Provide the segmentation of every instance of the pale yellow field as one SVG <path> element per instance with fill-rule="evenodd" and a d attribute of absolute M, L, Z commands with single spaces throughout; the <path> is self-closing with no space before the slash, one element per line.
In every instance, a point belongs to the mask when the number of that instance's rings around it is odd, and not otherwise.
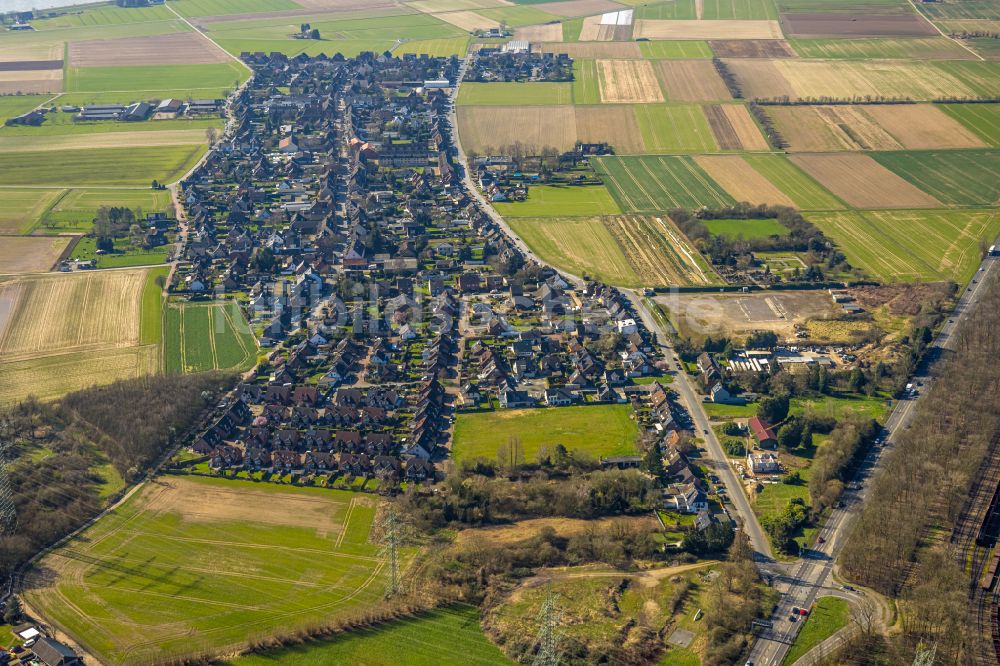
<path fill-rule="evenodd" d="M 984 147 L 984 143 L 974 134 L 948 115 L 935 106 L 927 104 L 900 106 L 873 105 L 866 108 L 865 112 L 891 134 L 907 149 L 968 148 Z"/>
<path fill-rule="evenodd" d="M 563 38 L 562 25 L 558 23 L 554 24 L 548 24 L 520 27 L 515 30 L 514 39 L 532 42 L 561 42 Z"/>
<path fill-rule="evenodd" d="M 496 21 L 473 11 L 456 11 L 434 14 L 434 17 L 458 27 L 469 32 L 473 32 L 477 30 L 490 30 L 488 29 L 499 27 L 499 23 Z M 561 37 L 561 28 L 559 33 Z"/>
<path fill-rule="evenodd" d="M 651 63 L 645 60 L 596 60 L 602 101 L 606 103 L 637 103 L 662 102 L 664 98 Z"/>
<path fill-rule="evenodd" d="M 725 60 L 727 65 L 739 81 L 745 97 L 749 99 L 772 99 L 785 96 L 795 99 L 819 99 L 823 97 L 848 100 L 868 97 L 925 100 L 947 97 L 978 97 L 975 91 L 954 76 L 923 61 L 840 61 L 785 59 L 766 60 L 748 59 Z"/>
<path fill-rule="evenodd" d="M 605 216 L 604 224 L 621 249 L 628 262 L 644 284 L 655 285 L 702 285 L 714 282 L 716 276 L 706 273 L 699 265 L 695 258 L 697 253 L 689 244 L 686 238 L 669 218 L 635 215 Z"/>
<path fill-rule="evenodd" d="M 859 208 L 934 208 L 942 205 L 937 199 L 919 189 L 879 164 L 869 156 L 857 153 L 794 155 L 790 159 L 833 193 L 852 206 Z"/>
<path fill-rule="evenodd" d="M 737 201 L 744 201 L 754 204 L 771 204 L 795 207 L 795 203 L 768 180 L 751 168 L 740 155 L 719 155 L 713 156 L 701 155 L 693 157 L 696 162 Z"/>
<path fill-rule="evenodd" d="M 202 144 L 207 142 L 204 130 L 196 129 L 178 130 L 110 132 L 98 133 L 74 134 L 47 136 L 43 142 L 32 136 L 0 136 L 0 153 L 56 151 L 79 149 L 126 147 L 148 147 Z"/>
<path fill-rule="evenodd" d="M 448 12 L 462 10 L 470 10 L 508 6 L 513 4 L 504 0 L 417 0 L 419 1 L 407 3 L 408 6 L 421 12 L 430 13 Z"/>
<path fill-rule="evenodd" d="M 588 42 L 568 43 L 547 43 L 533 44 L 533 50 L 548 53 L 564 53 L 573 58 L 625 59 L 642 59 L 642 53 L 637 42 Z"/>
<path fill-rule="evenodd" d="M 573 105 L 530 107 L 458 107 L 459 132 L 464 149 L 483 153 L 488 148 L 496 149 L 519 142 L 525 145 L 540 149 L 549 146 L 565 151 L 573 147 L 577 139 L 576 119 Z"/>
<path fill-rule="evenodd" d="M 776 128 L 788 145 L 788 150 L 795 152 L 825 152 L 845 150 L 857 150 L 859 146 L 844 130 L 819 113 L 818 108 L 810 106 L 770 106 L 765 109 L 775 124 Z"/>
<path fill-rule="evenodd" d="M 5 43 L 0 39 L 0 61 L 10 62 L 15 61 L 58 60 L 63 59 L 64 47 L 62 43 L 47 43 L 43 42 L 37 43 L 31 42 Z"/>
<path fill-rule="evenodd" d="M 19 278 L 13 281 L 0 283 L 0 290 L 18 289 L 19 293 L 8 324 L 0 337 L 0 356 L 4 361 L 27 360 L 43 355 L 79 351 L 94 351 L 137 346 L 141 311 L 141 294 L 146 274 L 144 270 L 115 270 L 63 274 L 59 273 Z"/>
<path fill-rule="evenodd" d="M 770 20 L 676 20 L 640 19 L 635 21 L 634 38 L 670 40 L 702 40 L 783 39 L 779 22 Z"/>
<path fill-rule="evenodd" d="M 830 107 L 819 107 L 818 112 L 832 123 L 841 127 L 846 128 L 845 132 L 849 133 L 850 138 L 862 148 L 868 150 L 897 150 L 902 147 L 897 140 L 882 127 L 868 114 L 868 110 L 851 106 L 834 106 Z"/>
<path fill-rule="evenodd" d="M 735 132 L 743 149 L 751 151 L 769 149 L 767 142 L 744 105 L 740 104 L 724 104 L 719 105 L 730 125 Z"/>
<path fill-rule="evenodd" d="M 617 154 L 632 154 L 645 152 L 646 148 L 632 107 L 621 105 L 603 105 L 599 106 L 575 106 L 578 139 L 583 142 L 606 142 L 613 146 Z"/>
<path fill-rule="evenodd" d="M 0 363 L 0 404 L 8 404 L 21 400 L 30 395 L 42 400 L 55 399 L 67 393 L 100 384 L 155 374 L 160 371 L 160 353 L 158 345 L 146 345 L 137 347 L 102 349 L 91 351 L 79 351 Z"/>
<path fill-rule="evenodd" d="M 71 240 L 69 237 L 35 237 L 5 236 L 0 241 L 0 274 L 37 273 L 43 273 L 49 271 L 59 259 Z"/>
<path fill-rule="evenodd" d="M 656 69 L 666 90 L 668 99 L 672 101 L 691 101 L 695 102 L 728 100 L 732 97 L 710 60 L 661 60 L 656 62 Z"/>

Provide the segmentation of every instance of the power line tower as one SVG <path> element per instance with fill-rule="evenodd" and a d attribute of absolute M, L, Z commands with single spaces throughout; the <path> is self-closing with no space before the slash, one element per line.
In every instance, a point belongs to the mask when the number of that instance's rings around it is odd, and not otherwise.
<path fill-rule="evenodd" d="M 11 428 L 9 422 L 4 420 L 0 422 L 0 537 L 12 534 L 16 528 L 17 518 L 13 492 L 7 468 L 7 461 L 12 444 L 11 437 Z"/>
<path fill-rule="evenodd" d="M 557 666 L 560 662 L 560 656 L 558 652 L 558 645 L 559 639 L 557 628 L 559 621 L 559 611 L 556 605 L 554 594 L 548 591 L 538 618 L 540 627 L 537 640 L 538 650 L 534 660 L 534 666 Z"/>
<path fill-rule="evenodd" d="M 391 506 L 386 512 L 382 520 L 382 536 L 381 541 L 383 546 L 380 552 L 380 557 L 388 559 L 390 568 L 390 580 L 386 596 L 394 596 L 400 592 L 399 571 L 399 555 L 398 551 L 402 541 L 402 527 L 400 517 Z"/>
<path fill-rule="evenodd" d="M 918 646 L 917 653 L 912 666 L 933 666 L 936 656 L 936 650 L 937 646 L 936 644 L 929 649 L 925 649 L 923 645 Z"/>

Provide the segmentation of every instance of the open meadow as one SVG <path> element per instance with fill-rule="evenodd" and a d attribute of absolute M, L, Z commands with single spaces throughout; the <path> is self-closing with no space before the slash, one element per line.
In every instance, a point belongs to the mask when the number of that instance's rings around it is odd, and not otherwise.
<path fill-rule="evenodd" d="M 629 405 L 603 404 L 555 408 L 509 409 L 476 413 L 459 414 L 456 420 L 452 449 L 452 458 L 456 463 L 480 457 L 495 461 L 500 447 L 507 446 L 511 438 L 520 438 L 520 445 L 525 461 L 535 461 L 540 449 L 561 444 L 570 452 L 574 451 L 594 457 L 632 454 L 636 452 L 635 443 L 637 428 Z"/>
<path fill-rule="evenodd" d="M 248 370 L 256 361 L 256 342 L 238 306 L 231 302 L 170 304 L 164 310 L 164 366 L 167 373 L 219 370 Z"/>
<path fill-rule="evenodd" d="M 368 666 L 396 666 L 399 662 L 400 646 L 405 646 L 407 665 L 414 666 L 482 666 L 512 664 L 501 651 L 486 638 L 480 625 L 479 609 L 473 606 L 458 605 L 446 608 L 431 610 L 413 617 L 386 623 L 365 629 L 359 629 L 328 639 L 257 655 L 242 656 L 227 662 L 235 666 L 271 666 L 278 663 L 287 666 L 336 666 L 344 664 L 364 664 Z"/>
<path fill-rule="evenodd" d="M 527 200 L 520 202 L 496 203 L 495 208 L 506 217 L 590 216 L 594 215 L 615 214 L 621 212 L 618 206 L 606 187 L 596 185 L 592 186 L 564 186 L 538 185 L 529 187 Z"/>
<path fill-rule="evenodd" d="M 387 574 L 377 545 L 368 542 L 378 500 L 348 492 L 196 477 L 164 477 L 150 482 L 136 495 L 79 536 L 44 557 L 32 570 L 26 582 L 25 600 L 49 621 L 75 639 L 106 664 L 129 664 L 238 648 L 257 638 L 325 624 L 378 604 L 384 595 Z"/>
<path fill-rule="evenodd" d="M 927 281 L 952 281 L 962 284 L 970 279 L 980 263 L 982 247 L 992 244 L 1000 233 L 1000 214 L 995 210 L 940 210 L 936 211 L 860 211 L 812 214 L 807 217 L 838 244 L 851 264 L 862 269 L 873 278 L 888 282 Z"/>

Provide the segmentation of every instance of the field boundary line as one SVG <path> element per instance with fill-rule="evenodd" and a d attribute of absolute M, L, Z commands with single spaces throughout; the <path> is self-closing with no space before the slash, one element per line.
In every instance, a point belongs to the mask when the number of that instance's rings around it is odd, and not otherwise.
<path fill-rule="evenodd" d="M 184 23 L 194 31 L 212 44 L 229 58 L 236 62 L 248 72 L 252 75 L 253 73 L 252 69 L 241 60 L 222 47 L 214 40 L 183 16 L 176 11 L 173 7 L 166 3 L 163 5 L 168 9 Z"/>
<path fill-rule="evenodd" d="M 935 23 L 927 16 L 921 12 L 916 4 L 911 0 L 907 0 L 915 12 L 931 25 L 932 25 L 941 36 L 953 42 L 976 57 L 980 61 L 986 62 L 986 59 L 966 45 L 960 41 L 949 36 Z"/>
<path fill-rule="evenodd" d="M 213 360 L 213 369 L 220 369 L 216 343 L 216 335 L 215 326 L 216 318 L 215 311 L 217 306 L 213 305 L 208 307 L 209 331 L 209 342 Z"/>
<path fill-rule="evenodd" d="M 179 313 L 178 317 L 179 323 L 179 337 L 180 347 L 181 373 L 187 373 L 186 343 L 184 314 L 185 314 L 186 307 L 178 307 Z"/>
<path fill-rule="evenodd" d="M 335 544 L 335 548 L 339 550 L 345 538 L 349 524 L 350 519 L 357 502 L 357 498 L 352 498 L 349 504 L 348 510 L 343 523 L 340 534 Z"/>

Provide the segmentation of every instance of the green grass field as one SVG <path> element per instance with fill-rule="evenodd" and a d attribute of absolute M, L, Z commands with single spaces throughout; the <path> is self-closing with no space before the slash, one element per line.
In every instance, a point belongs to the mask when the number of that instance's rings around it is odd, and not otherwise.
<path fill-rule="evenodd" d="M 494 207 L 505 217 L 564 217 L 615 214 L 621 212 L 607 188 L 599 186 L 556 186 L 541 185 L 529 187 L 527 200 L 523 202 L 495 203 Z"/>
<path fill-rule="evenodd" d="M 601 105 L 601 100 L 596 63 L 594 59 L 576 59 L 573 64 L 574 80 L 572 84 L 572 103 L 579 105 Z"/>
<path fill-rule="evenodd" d="M 465 37 L 451 37 L 447 38 L 419 40 L 406 42 L 393 52 L 397 54 L 424 54 L 434 57 L 449 57 L 453 55 L 464 56 L 468 48 L 469 38 Z"/>
<path fill-rule="evenodd" d="M 98 185 L 114 187 L 131 186 L 148 187 L 153 179 L 166 183 L 176 181 L 194 165 L 206 149 L 205 145 L 125 148 L 106 148 L 79 150 L 26 152 L 18 153 L 16 160 L 0 160 L 0 185 L 24 185 L 79 186 Z"/>
<path fill-rule="evenodd" d="M 58 197 L 51 201 L 43 211 L 33 217 L 28 232 L 42 234 L 75 233 L 90 233 L 98 207 L 107 206 L 121 206 L 148 213 L 165 211 L 171 203 L 170 193 L 164 190 L 86 189 L 67 189 L 65 190 L 27 190 L 31 192 L 58 193 Z"/>
<path fill-rule="evenodd" d="M 777 19 L 778 15 L 774 3 L 770 0 L 704 0 L 702 19 L 745 19 L 758 20 Z"/>
<path fill-rule="evenodd" d="M 692 209 L 704 206 L 715 208 L 735 203 L 731 196 L 702 170 L 689 156 L 631 156 L 627 157 L 604 157 L 593 160 L 596 169 L 623 210 L 631 212 L 650 212 L 665 211 L 678 207 Z"/>
<path fill-rule="evenodd" d="M 971 59 L 975 57 L 955 42 L 944 37 L 929 37 L 924 38 L 838 39 L 803 39 L 789 40 L 789 44 L 800 57 L 810 58 L 860 60 L 877 59 Z"/>
<path fill-rule="evenodd" d="M 991 245 L 1000 233 L 1000 214 L 995 210 L 921 210 L 917 211 L 864 211 L 817 213 L 807 217 L 842 248 L 850 263 L 862 269 L 871 276 L 882 281 L 899 282 L 952 280 L 961 283 L 968 281 L 980 263 L 980 244 Z"/>
<path fill-rule="evenodd" d="M 790 666 L 811 649 L 847 625 L 850 619 L 850 606 L 846 600 L 835 597 L 820 597 L 816 602 L 811 610 L 809 615 L 782 663 L 783 666 Z"/>
<path fill-rule="evenodd" d="M 633 107 L 643 142 L 650 153 L 695 152 L 713 152 L 719 150 L 706 118 L 700 106 L 692 104 L 641 104 Z"/>
<path fill-rule="evenodd" d="M 689 59 L 712 58 L 712 52 L 707 42 L 692 40 L 690 41 L 652 41 L 639 43 L 640 51 L 645 59 Z"/>
<path fill-rule="evenodd" d="M 1000 104 L 943 104 L 938 107 L 975 133 L 986 143 L 993 146 L 1000 146 Z"/>
<path fill-rule="evenodd" d="M 256 344 L 242 314 L 236 306 L 228 302 L 208 304 L 187 303 L 180 306 L 172 305 L 166 307 L 164 318 L 165 324 L 164 347 L 165 368 L 168 373 L 208 371 L 213 369 L 228 370 L 247 370 L 256 362 Z"/>
<path fill-rule="evenodd" d="M 543 260 L 575 275 L 585 275 L 608 284 L 636 287 L 642 286 L 640 278 L 631 265 L 621 248 L 600 218 L 576 217 L 523 218 L 508 217 L 508 224 Z"/>
<path fill-rule="evenodd" d="M 75 114 L 58 112 L 47 115 L 45 123 L 40 126 L 18 126 L 0 127 L 0 138 L 13 137 L 29 137 L 39 139 L 59 136 L 103 134 L 125 132 L 155 132 L 167 130 L 195 130 L 204 131 L 212 127 L 221 130 L 224 126 L 224 121 L 220 118 L 178 119 L 131 123 L 127 122 L 74 122 L 73 118 Z M 61 103 L 61 98 L 53 103 Z"/>
<path fill-rule="evenodd" d="M 32 25 L 35 30 L 41 31 L 58 28 L 118 25 L 152 21 L 175 20 L 176 16 L 163 5 L 157 6 L 124 8 L 111 5 L 98 5 L 81 9 L 68 7 L 63 14 L 50 18 L 32 21 Z"/>
<path fill-rule="evenodd" d="M 512 664 L 484 635 L 480 626 L 479 611 L 476 607 L 463 605 L 429 611 L 408 619 L 395 621 L 367 629 L 356 630 L 330 639 L 256 655 L 240 657 L 229 662 L 234 666 L 269 666 L 275 664 L 286 666 L 336 666 L 344 664 L 363 664 L 367 666 L 395 666 L 400 663 L 400 648 L 405 646 L 407 664 L 413 666 L 454 666 L 500 664 Z"/>
<path fill-rule="evenodd" d="M 175 8 L 177 12 L 185 16 L 192 17 L 224 15 L 240 15 L 276 11 L 301 9 L 301 6 L 290 0 L 172 0 L 171 6 Z"/>
<path fill-rule="evenodd" d="M 787 235 L 788 229 L 774 219 L 753 219 L 749 220 L 733 219 L 715 219 L 711 220 L 703 220 L 702 223 L 713 236 L 724 236 L 734 239 L 748 239 L 767 238 L 774 235 L 781 236 Z"/>
<path fill-rule="evenodd" d="M 38 220 L 53 203 L 63 194 L 65 190 L 55 189 L 4 189 L 0 198 L 0 233 L 7 234 L 24 234 L 29 233 Z"/>
<path fill-rule="evenodd" d="M 131 66 L 109 67 L 68 67 L 66 71 L 65 88 L 67 92 L 136 91 L 149 91 L 154 84 L 153 90 L 190 91 L 190 97 L 217 97 L 222 90 L 232 89 L 247 77 L 248 70 L 234 62 L 212 64 Z M 177 95 L 184 98 L 189 95 Z"/>
<path fill-rule="evenodd" d="M 540 82 L 518 83 L 472 83 L 462 83 L 457 101 L 457 105 L 503 106 L 507 105 L 524 106 L 537 106 L 569 104 L 573 103 L 572 83 Z"/>
<path fill-rule="evenodd" d="M 830 417 L 838 420 L 853 415 L 857 415 L 881 421 L 886 417 L 887 408 L 884 398 L 876 396 L 872 397 L 851 395 L 844 395 L 840 396 L 824 396 L 820 398 L 792 398 L 790 405 L 790 414 L 797 414 L 810 413 L 822 417 Z"/>
<path fill-rule="evenodd" d="M 0 123 L 8 119 L 30 111 L 54 96 L 50 95 L 4 95 L 0 97 Z"/>
<path fill-rule="evenodd" d="M 983 206 L 996 204 L 1000 196 L 1000 150 L 971 150 L 967 151 L 919 151 L 880 153 L 872 153 L 873 157 L 884 166 L 947 205 Z"/>
<path fill-rule="evenodd" d="M 743 158 L 749 165 L 792 199 L 800 209 L 809 210 L 843 209 L 844 205 L 840 200 L 782 155 L 745 154 Z"/>
<path fill-rule="evenodd" d="M 637 19 L 654 19 L 677 20 L 697 19 L 695 0 L 673 0 L 668 2 L 654 3 L 645 4 L 636 8 L 634 17 Z"/>
<path fill-rule="evenodd" d="M 575 450 L 594 457 L 635 453 L 636 424 L 631 418 L 631 408 L 627 405 L 588 405 L 567 407 L 507 410 L 457 415 L 451 454 L 456 463 L 480 457 L 496 461 L 499 447 L 507 445 L 511 437 L 520 438 L 525 461 L 535 461 L 541 448 L 561 444 L 571 451 Z"/>
<path fill-rule="evenodd" d="M 143 345 L 150 344 L 163 344 L 163 307 L 162 288 L 157 279 L 161 277 L 165 280 L 169 272 L 169 267 L 151 268 L 146 275 L 142 293 L 141 312 L 139 335 L 139 344 Z"/>
<path fill-rule="evenodd" d="M 163 477 L 145 488 L 77 537 L 44 558 L 37 569 L 44 575 L 28 580 L 26 596 L 33 608 L 107 664 L 139 663 L 238 647 L 255 637 L 321 623 L 379 603 L 385 591 L 385 573 L 377 544 L 367 543 L 377 500 L 333 490 L 193 477 Z"/>

